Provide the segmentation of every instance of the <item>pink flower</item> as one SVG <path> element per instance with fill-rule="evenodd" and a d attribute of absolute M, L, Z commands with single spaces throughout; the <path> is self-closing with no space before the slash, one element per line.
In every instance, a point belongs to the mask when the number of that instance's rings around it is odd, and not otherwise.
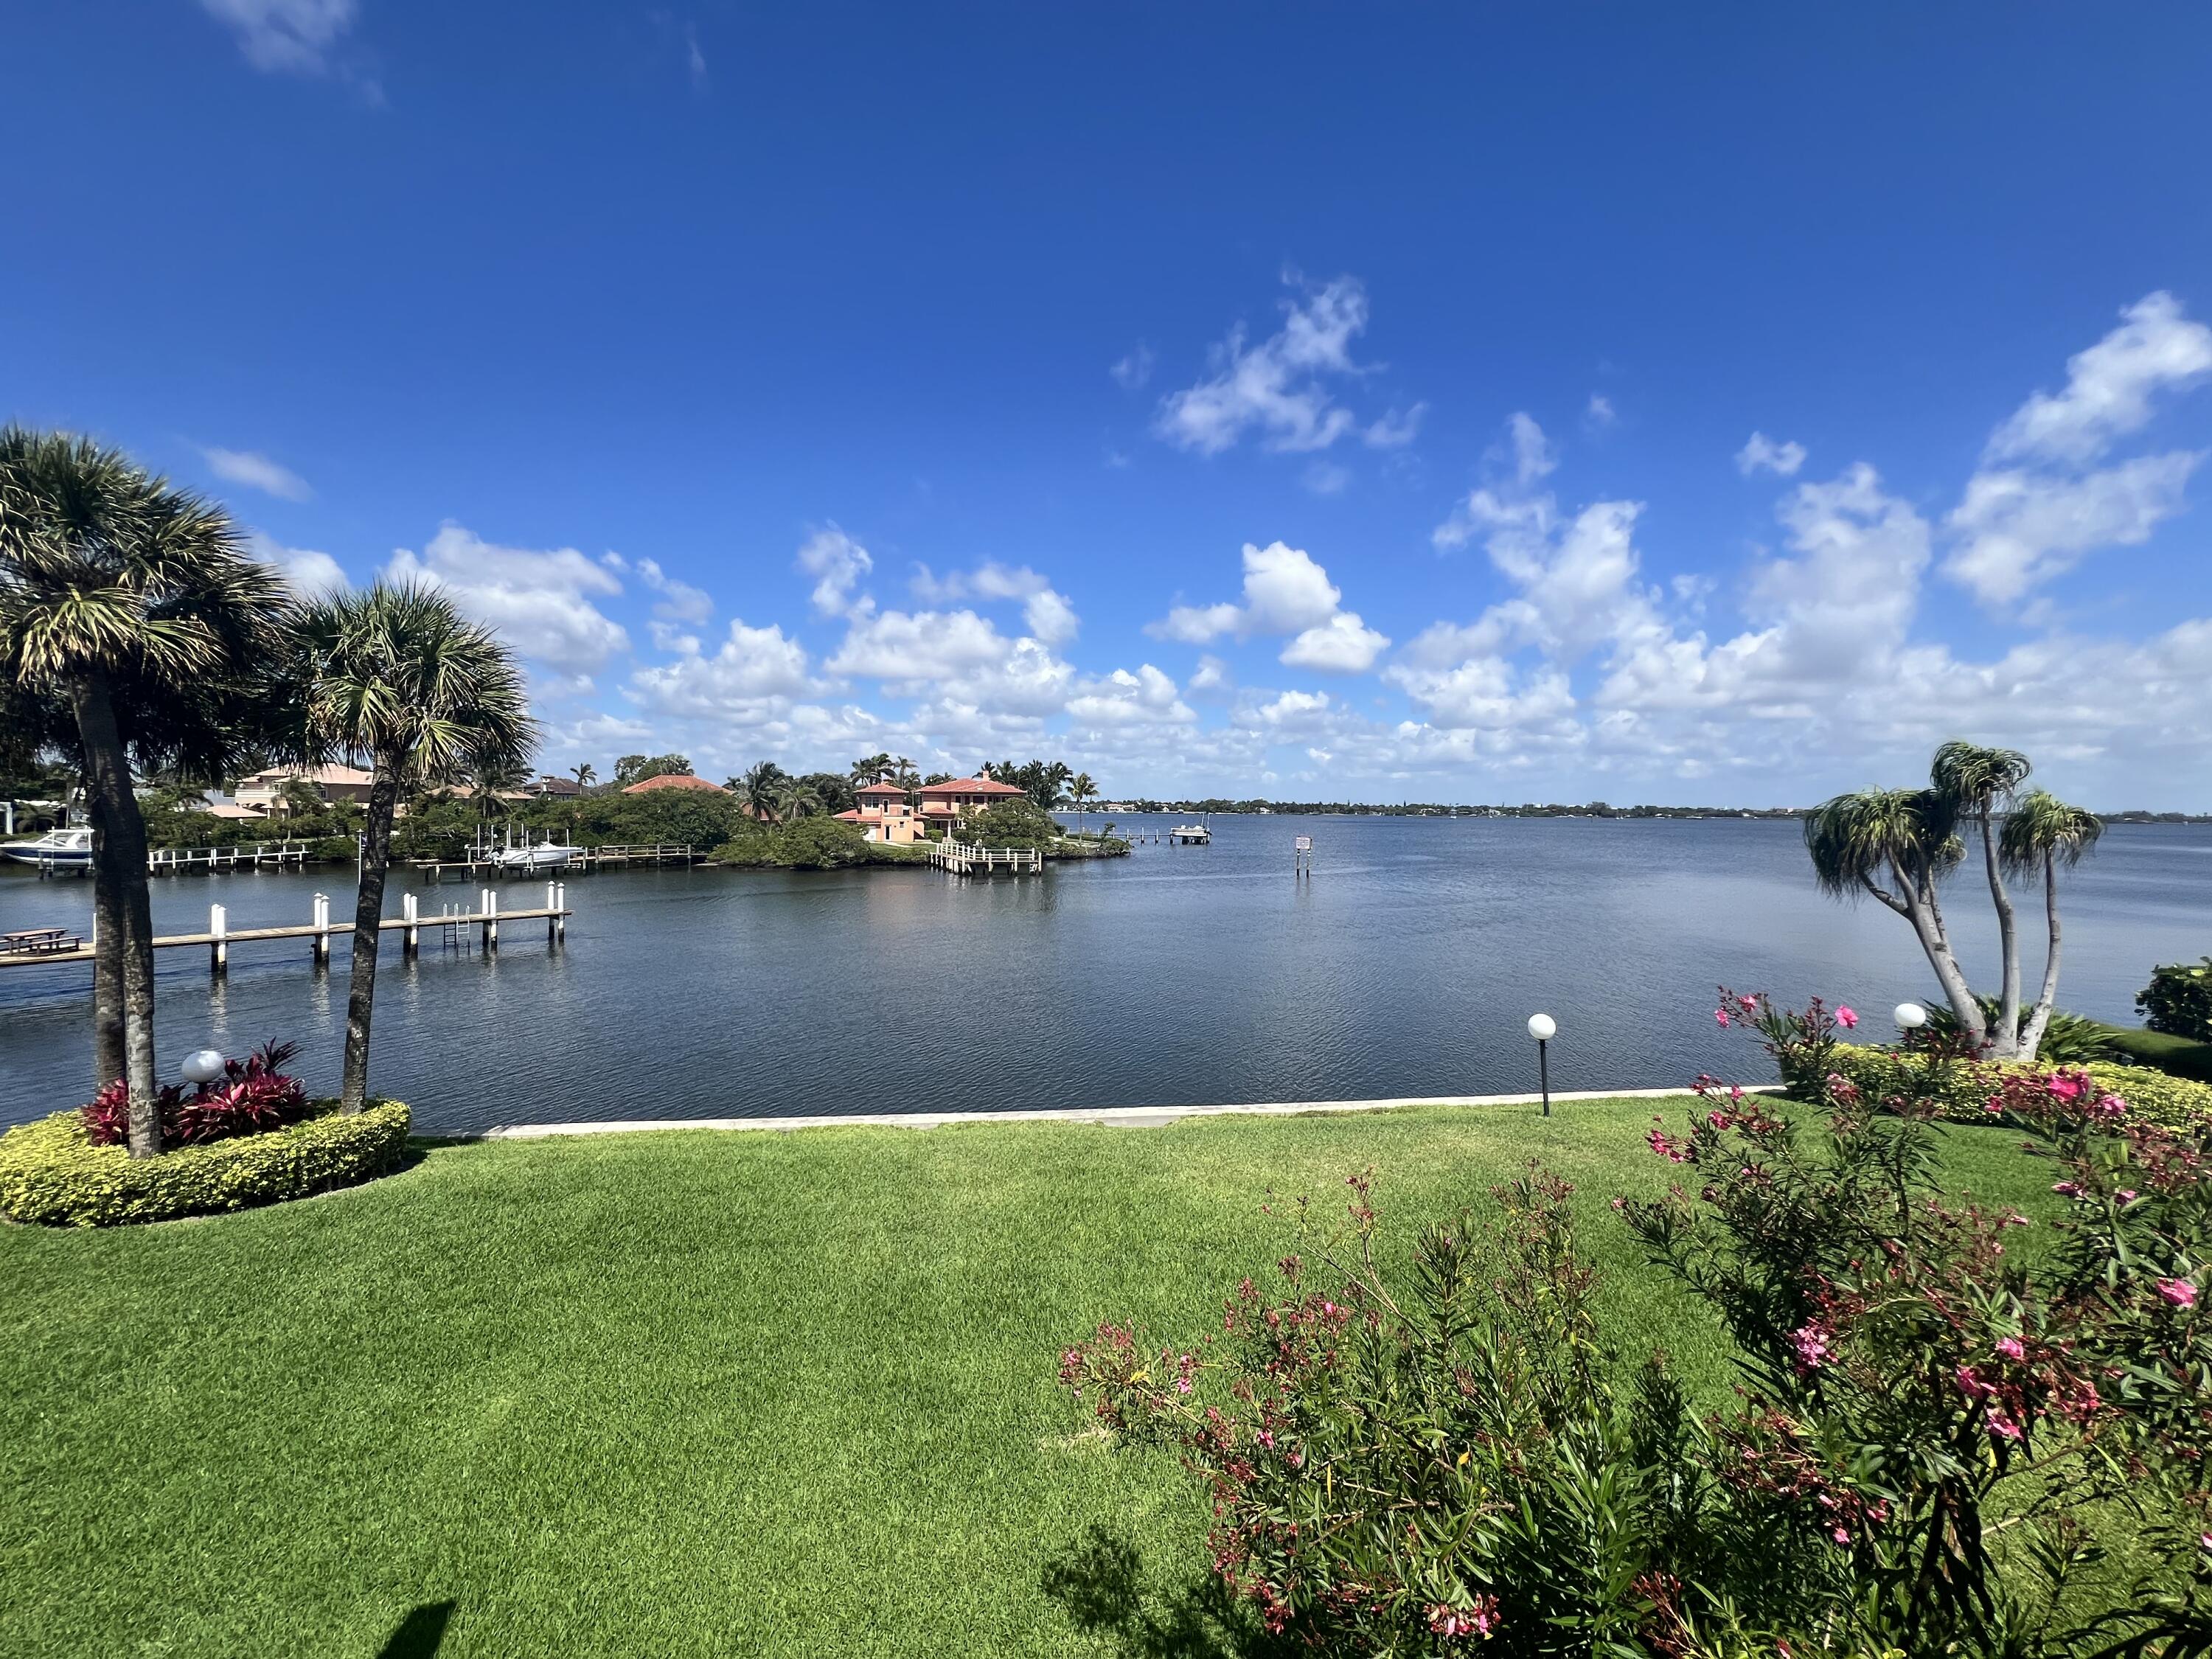
<path fill-rule="evenodd" d="M 2008 1336 L 1999 1340 L 1996 1345 L 1996 1352 L 2004 1357 L 2017 1361 L 2024 1358 L 2024 1346 L 2019 1339 Z"/>
<path fill-rule="evenodd" d="M 2051 1190 L 2057 1194 L 2069 1197 L 2075 1197 L 2080 1195 L 2082 1190 L 2079 1184 L 2069 1180 L 2053 1184 Z"/>
<path fill-rule="evenodd" d="M 1992 1433 L 2017 1441 L 2024 1438 L 2024 1431 L 2019 1424 L 2002 1413 L 1992 1412 L 1989 1419 L 1989 1427 Z"/>
<path fill-rule="evenodd" d="M 2080 1097 L 2085 1091 L 2084 1082 L 2078 1077 L 2062 1073 L 2051 1077 L 2047 1083 L 2048 1092 L 2056 1099 L 2070 1102 Z"/>
<path fill-rule="evenodd" d="M 2180 1308 L 2188 1308 L 2194 1305 L 2197 1294 L 2195 1285 L 2190 1281 L 2179 1279 L 2160 1279 L 2157 1288 L 2161 1297 L 2172 1305 Z"/>
<path fill-rule="evenodd" d="M 1726 1008 L 1719 1008 L 1715 1011 L 1715 1017 L 1718 1024 L 1724 1028 L 1730 1025 L 1730 1017 Z"/>
<path fill-rule="evenodd" d="M 1851 1540 L 1847 1528 L 1839 1525 L 1834 1528 L 1832 1535 L 1835 1542 L 1840 1546 L 1848 1546 Z"/>
<path fill-rule="evenodd" d="M 1838 1024 L 1847 1030 L 1854 1029 L 1860 1021 L 1854 1011 L 1847 1006 L 1840 1006 L 1837 1008 L 1835 1016 Z"/>
<path fill-rule="evenodd" d="M 1820 1368 L 1826 1363 L 1832 1352 L 1833 1332 L 1811 1321 L 1794 1333 L 1790 1340 L 1801 1370 L 1808 1372 Z"/>
<path fill-rule="evenodd" d="M 1679 1164 L 1690 1161 L 1690 1153 L 1685 1147 L 1671 1139 L 1662 1130 L 1656 1128 L 1648 1133 L 1647 1140 L 1653 1152 L 1671 1162 Z"/>

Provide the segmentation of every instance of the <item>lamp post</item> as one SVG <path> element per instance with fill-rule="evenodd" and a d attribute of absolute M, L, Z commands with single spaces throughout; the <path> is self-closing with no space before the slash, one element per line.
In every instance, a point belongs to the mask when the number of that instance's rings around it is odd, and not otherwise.
<path fill-rule="evenodd" d="M 1929 1016 L 1925 1007 L 1910 1001 L 1899 1004 L 1893 1011 L 1893 1018 L 1904 1040 L 1909 1041 L 1912 1034 L 1927 1024 Z"/>
<path fill-rule="evenodd" d="M 220 1051 L 213 1048 L 204 1048 L 187 1055 L 180 1066 L 181 1074 L 185 1081 L 200 1085 L 211 1084 L 225 1076 L 225 1060 Z"/>
<path fill-rule="evenodd" d="M 1540 1085 L 1542 1099 L 1542 1115 L 1550 1116 L 1547 1052 L 1547 1042 L 1557 1032 L 1556 1022 L 1547 1014 L 1539 1012 L 1531 1016 L 1527 1022 L 1527 1030 L 1537 1042 L 1539 1054 Z"/>

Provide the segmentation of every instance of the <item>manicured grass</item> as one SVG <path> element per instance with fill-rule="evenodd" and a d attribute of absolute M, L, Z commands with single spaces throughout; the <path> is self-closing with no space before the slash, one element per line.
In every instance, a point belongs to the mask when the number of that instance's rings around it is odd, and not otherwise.
<path fill-rule="evenodd" d="M 2173 1075 L 2212 1084 L 2212 1044 L 2142 1028 L 2107 1027 L 2112 1044 L 2138 1063 L 2155 1067 Z"/>
<path fill-rule="evenodd" d="M 1577 1182 L 1623 1343 L 1665 1346 L 1703 1388 L 1725 1386 L 1722 1347 L 1707 1318 L 1640 1263 L 1605 1200 L 1662 1188 L 1667 1170 L 1641 1146 L 1656 1102 L 1565 1105 L 1559 1110 L 1420 1109 L 1384 1115 L 1200 1120 L 1148 1130 L 1046 1125 L 732 1134 L 704 1132 L 428 1147 L 419 1165 L 366 1188 L 224 1218 L 88 1234 L 0 1230 L 0 1651 L 9 1655 L 422 1656 L 453 1658 L 524 1656 L 1206 1653 L 1201 1510 L 1171 1461 L 1109 1453 L 1054 1385 L 1057 1350 L 1104 1316 L 1133 1315 L 1191 1335 L 1212 1327 L 1224 1290 L 1279 1255 L 1283 1222 L 1258 1212 L 1266 1193 L 1309 1191 L 1339 1214 L 1345 1173 L 1372 1164 L 1393 1242 L 1540 1156 Z M 2046 1176 L 2002 1131 L 1948 1131 L 1954 1183 L 2032 1209 L 2050 1202 Z M 1126 1547 L 1135 1552 L 1137 1601 L 1085 1574 Z"/>

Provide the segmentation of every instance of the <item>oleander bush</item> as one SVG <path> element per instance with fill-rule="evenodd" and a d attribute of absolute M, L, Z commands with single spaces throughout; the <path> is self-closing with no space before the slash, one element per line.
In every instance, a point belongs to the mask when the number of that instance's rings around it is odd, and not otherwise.
<path fill-rule="evenodd" d="M 1903 1048 L 1837 1043 L 1829 1055 L 1826 1069 L 1844 1078 L 1876 1103 L 1899 1097 L 1925 1103 L 1936 1115 L 1954 1121 L 1987 1121 L 1989 1101 L 2001 1095 L 2007 1079 L 2052 1076 L 2061 1070 L 2082 1075 L 2101 1093 L 2117 1094 L 2127 1101 L 2136 1119 L 2179 1129 L 2212 1122 L 2212 1085 L 2150 1068 L 2099 1062 L 2076 1066 L 1978 1060 L 1924 1048 Z M 1815 1082 L 1800 1062 L 1784 1060 L 1784 1077 L 1794 1095 L 1805 1098 Z"/>
<path fill-rule="evenodd" d="M 2136 996 L 2136 1006 L 2146 1017 L 2146 1024 L 2154 1031 L 2212 1042 L 2212 956 L 2196 963 L 2170 964 L 2155 967 L 2150 983 Z"/>
<path fill-rule="evenodd" d="M 1320 1237 L 1305 1207 L 1273 1288 L 1246 1279 L 1226 1295 L 1218 1330 L 1178 1342 L 1110 1320 L 1061 1354 L 1060 1376 L 1115 1440 L 1170 1448 L 1205 1488 L 1212 1571 L 1269 1632 L 1309 1653 L 1658 1656 L 1960 1655 L 1960 1659 L 2172 1659 L 2212 1652 L 2212 1127 L 2161 1128 L 2075 1073 L 2021 1070 L 1979 1107 L 2053 1164 L 2069 1212 L 2046 1249 L 2017 1249 L 2027 1217 L 1947 1199 L 1937 1181 L 1938 1109 L 1903 1094 L 1879 1103 L 1832 1070 L 1802 1105 L 1773 1104 L 1708 1077 L 1687 1125 L 1647 1138 L 1682 1176 L 1661 1200 L 1612 1205 L 1652 1261 L 1710 1308 L 1737 1350 L 1735 1402 L 1701 1417 L 1655 1354 L 1636 1370 L 1607 1343 L 1595 1270 L 1579 1246 L 1568 1185 L 1540 1168 L 1413 1241 L 1408 1267 L 1381 1239 L 1370 1173 L 1353 1176 L 1347 1220 Z M 1720 1019 L 1826 1058 L 1856 1019 L 1846 1007 L 1787 1012 L 1753 997 L 1724 999 Z"/>
<path fill-rule="evenodd" d="M 396 1169 L 404 1156 L 410 1121 L 409 1107 L 399 1102 L 373 1103 L 360 1115 L 342 1114 L 334 1101 L 313 1102 L 306 1116 L 273 1130 L 178 1147 L 153 1158 L 132 1159 L 123 1146 L 97 1144 L 82 1109 L 58 1113 L 0 1134 L 0 1215 L 13 1221 L 59 1226 L 109 1226 L 208 1215 L 291 1200 L 357 1183 Z"/>

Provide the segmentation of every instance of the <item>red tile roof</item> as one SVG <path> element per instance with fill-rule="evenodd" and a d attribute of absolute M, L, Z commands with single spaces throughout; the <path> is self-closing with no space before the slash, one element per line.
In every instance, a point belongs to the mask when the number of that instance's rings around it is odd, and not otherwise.
<path fill-rule="evenodd" d="M 628 787 L 622 792 L 628 794 L 671 788 L 683 788 L 720 793 L 727 793 L 720 787 L 696 775 L 671 774 L 654 776 Z"/>
<path fill-rule="evenodd" d="M 855 792 L 857 796 L 882 795 L 895 795 L 903 798 L 908 792 L 902 786 L 886 781 L 879 781 L 859 787 Z"/>
<path fill-rule="evenodd" d="M 921 793 L 925 798 L 933 795 L 957 794 L 975 794 L 1008 796 L 1018 796 L 1026 793 L 1020 788 L 988 778 L 964 778 L 922 786 Z"/>

